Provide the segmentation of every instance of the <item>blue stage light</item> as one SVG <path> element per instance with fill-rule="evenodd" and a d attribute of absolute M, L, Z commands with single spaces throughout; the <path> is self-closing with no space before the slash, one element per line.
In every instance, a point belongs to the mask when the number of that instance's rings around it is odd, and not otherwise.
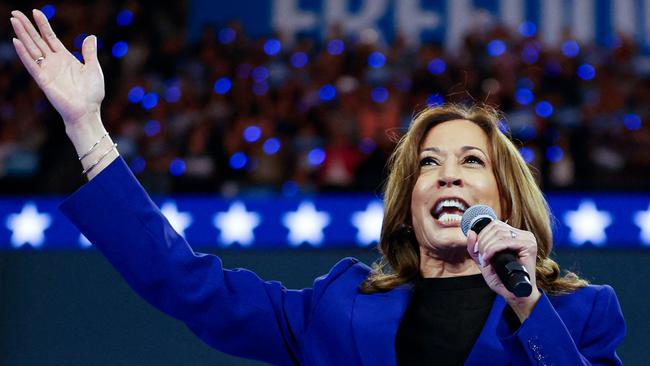
<path fill-rule="evenodd" d="M 519 25 L 518 30 L 521 35 L 525 37 L 530 37 L 534 36 L 537 32 L 537 27 L 533 22 L 529 21 L 525 21 Z"/>
<path fill-rule="evenodd" d="M 376 68 L 380 68 L 384 66 L 386 61 L 384 54 L 378 51 L 376 51 L 371 53 L 368 57 L 368 65 L 371 67 Z"/>
<path fill-rule="evenodd" d="M 334 40 L 330 40 L 327 44 L 327 50 L 329 54 L 334 55 L 339 55 L 344 52 L 345 46 L 345 45 L 343 41 L 339 39 L 332 39 Z"/>
<path fill-rule="evenodd" d="M 564 156 L 564 152 L 562 148 L 556 145 L 551 145 L 553 146 L 549 146 L 546 150 L 546 156 L 549 161 L 553 163 L 554 163 L 558 162 L 562 160 Z"/>
<path fill-rule="evenodd" d="M 230 167 L 236 170 L 239 170 L 245 167 L 248 161 L 248 157 L 242 152 L 236 152 L 230 157 L 229 161 Z"/>
<path fill-rule="evenodd" d="M 228 27 L 228 28 L 221 29 L 218 34 L 218 38 L 221 44 L 228 44 L 232 43 L 235 39 L 236 35 L 236 33 L 233 29 Z"/>
<path fill-rule="evenodd" d="M 428 67 L 429 72 L 435 75 L 439 75 L 445 72 L 446 70 L 446 64 L 443 60 L 439 58 L 435 58 L 429 62 Z"/>
<path fill-rule="evenodd" d="M 248 127 L 244 129 L 243 134 L 244 140 L 250 143 L 255 142 L 261 138 L 262 132 L 261 128 L 257 126 L 248 126 Z"/>
<path fill-rule="evenodd" d="M 640 129 L 641 125 L 642 122 L 640 117 L 636 114 L 626 114 L 624 117 L 623 121 L 626 128 L 633 131 L 636 130 Z"/>
<path fill-rule="evenodd" d="M 551 116 L 553 112 L 553 106 L 547 101 L 541 101 L 536 104 L 535 109 L 537 115 L 541 117 L 546 118 Z"/>
<path fill-rule="evenodd" d="M 122 41 L 118 41 L 113 45 L 112 50 L 112 55 L 117 58 L 121 58 L 125 56 L 127 54 L 128 50 L 128 45 L 126 42 Z"/>
<path fill-rule="evenodd" d="M 276 153 L 280 150 L 281 146 L 281 143 L 279 139 L 275 138 L 270 138 L 265 141 L 263 145 L 263 149 L 264 153 L 268 155 L 272 155 Z"/>
<path fill-rule="evenodd" d="M 520 88 L 518 89 L 517 89 L 515 94 L 515 98 L 518 103 L 522 105 L 527 105 L 533 102 L 534 98 L 534 94 L 533 93 L 530 89 L 524 88 Z"/>
<path fill-rule="evenodd" d="M 579 78 L 586 81 L 591 80 L 596 76 L 596 72 L 593 66 L 592 66 L 588 64 L 583 64 L 578 67 L 577 72 Z"/>
<path fill-rule="evenodd" d="M 56 12 L 56 7 L 51 4 L 47 4 L 40 8 L 40 9 L 44 14 L 48 20 L 50 20 L 55 16 Z"/>
<path fill-rule="evenodd" d="M 133 14 L 130 10 L 126 9 L 124 9 L 117 14 L 116 21 L 119 26 L 127 26 L 132 22 L 133 18 Z"/>
<path fill-rule="evenodd" d="M 534 64 L 538 59 L 539 53 L 536 47 L 529 45 L 524 46 L 524 47 L 521 52 L 521 57 L 523 62 L 530 65 L 530 64 Z"/>
<path fill-rule="evenodd" d="M 254 68 L 251 74 L 252 78 L 255 82 L 260 83 L 265 81 L 269 74 L 268 68 L 267 68 L 263 66 L 259 66 L 255 68 Z"/>
<path fill-rule="evenodd" d="M 174 103 L 178 102 L 181 96 L 181 91 L 179 87 L 175 86 L 170 86 L 172 87 L 167 88 L 165 92 L 165 100 L 170 103 Z"/>
<path fill-rule="evenodd" d="M 143 97 L 141 103 L 143 108 L 147 110 L 149 110 L 155 107 L 158 103 L 158 95 L 153 92 L 149 92 L 151 93 L 146 93 Z"/>
<path fill-rule="evenodd" d="M 145 93 L 143 88 L 139 86 L 134 86 L 129 90 L 128 97 L 129 102 L 134 103 L 140 103 Z"/>
<path fill-rule="evenodd" d="M 282 47 L 281 42 L 277 39 L 272 38 L 272 39 L 267 40 L 264 45 L 264 51 L 267 55 L 272 56 L 276 55 L 280 52 Z"/>
<path fill-rule="evenodd" d="M 144 125 L 144 129 L 145 133 L 148 137 L 152 137 L 156 135 L 160 132 L 161 128 L 161 127 L 160 123 L 156 120 L 150 120 Z"/>
<path fill-rule="evenodd" d="M 522 147 L 518 149 L 524 161 L 528 164 L 534 162 L 535 158 L 535 154 L 534 150 L 528 147 Z"/>
<path fill-rule="evenodd" d="M 439 106 L 444 104 L 444 98 L 440 95 L 436 93 L 428 96 L 426 100 L 427 105 L 431 107 Z"/>
<path fill-rule="evenodd" d="M 320 88 L 319 95 L 320 99 L 323 101 L 329 101 L 333 100 L 336 96 L 336 89 L 333 85 L 329 84 L 326 84 Z"/>
<path fill-rule="evenodd" d="M 169 172 L 174 176 L 180 176 L 184 174 L 186 169 L 186 165 L 184 161 L 184 160 L 177 158 L 171 161 L 169 168 Z"/>
<path fill-rule="evenodd" d="M 505 42 L 499 39 L 498 39 L 490 41 L 487 45 L 486 48 L 488 55 L 494 57 L 502 55 L 506 50 L 506 46 Z"/>
<path fill-rule="evenodd" d="M 307 56 L 304 52 L 300 51 L 299 52 L 295 52 L 291 57 L 291 64 L 296 68 L 301 68 L 305 66 L 308 61 L 308 57 Z"/>
<path fill-rule="evenodd" d="M 318 166 L 322 164 L 325 160 L 326 156 L 326 154 L 324 150 L 320 148 L 314 148 L 309 152 L 307 157 L 308 161 L 309 164 L 313 166 Z"/>
<path fill-rule="evenodd" d="M 580 47 L 576 40 L 568 40 L 562 43 L 561 50 L 564 56 L 571 58 L 575 57 L 579 54 L 580 50 Z"/>
<path fill-rule="evenodd" d="M 232 84 L 229 78 L 225 77 L 221 77 L 223 78 L 219 78 L 214 84 L 214 88 L 213 86 L 214 91 L 218 94 L 225 94 L 229 92 L 231 88 Z"/>
<path fill-rule="evenodd" d="M 374 102 L 377 103 L 382 103 L 386 102 L 389 96 L 389 94 L 388 90 L 384 87 L 379 86 L 372 89 L 371 93 L 371 97 Z"/>

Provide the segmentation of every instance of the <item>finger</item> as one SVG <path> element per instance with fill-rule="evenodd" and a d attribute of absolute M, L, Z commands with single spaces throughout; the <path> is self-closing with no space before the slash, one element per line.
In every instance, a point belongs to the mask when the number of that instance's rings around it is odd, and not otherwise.
<path fill-rule="evenodd" d="M 35 22 L 41 34 L 47 43 L 54 52 L 65 50 L 65 46 L 61 42 L 53 31 L 47 18 L 43 12 L 35 8 L 33 12 Z"/>
<path fill-rule="evenodd" d="M 29 57 L 32 61 L 42 56 L 42 53 L 27 33 L 22 24 L 17 18 L 11 18 L 10 21 L 16 35 L 21 42 L 24 46 L 29 55 Z"/>
<path fill-rule="evenodd" d="M 471 258 L 478 264 L 479 262 L 478 258 L 479 250 L 478 236 L 474 231 L 470 230 L 467 237 L 467 250 Z"/>
<path fill-rule="evenodd" d="M 17 38 L 13 38 L 13 43 L 19 57 L 19 58 L 26 68 L 32 77 L 36 80 L 38 80 L 37 75 L 39 71 L 38 66 L 34 61 L 23 43 Z"/>
<path fill-rule="evenodd" d="M 85 38 L 82 45 L 82 53 L 85 65 L 94 65 L 98 64 L 97 53 L 97 36 L 92 35 Z"/>
<path fill-rule="evenodd" d="M 496 221 L 493 221 L 484 228 L 483 229 L 478 236 L 478 240 L 483 244 L 493 240 L 493 238 L 499 235 L 499 232 L 503 229 L 499 226 L 500 222 L 495 220 Z"/>
<path fill-rule="evenodd" d="M 18 19 L 29 36 L 33 41 L 41 52 L 41 55 L 45 57 L 52 52 L 49 46 L 43 39 L 26 15 L 19 11 L 13 11 L 12 15 Z"/>
<path fill-rule="evenodd" d="M 516 253 L 517 257 L 520 257 L 520 253 L 530 248 L 530 245 L 526 243 L 515 241 L 510 241 L 506 242 L 491 243 L 485 246 L 482 253 L 484 261 L 487 263 L 489 263 L 496 253 L 503 251 L 511 251 Z"/>

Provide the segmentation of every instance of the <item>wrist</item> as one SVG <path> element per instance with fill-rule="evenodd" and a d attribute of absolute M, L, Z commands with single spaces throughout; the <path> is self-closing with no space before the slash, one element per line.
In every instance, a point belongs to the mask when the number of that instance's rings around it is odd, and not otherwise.
<path fill-rule="evenodd" d="M 89 115 L 81 119 L 71 122 L 65 121 L 65 130 L 67 135 L 77 150 L 78 155 L 80 155 L 91 146 L 93 142 L 106 133 L 106 132 L 99 114 Z"/>
<path fill-rule="evenodd" d="M 534 309 L 537 303 L 541 297 L 541 292 L 536 288 L 534 288 L 530 296 L 523 298 L 518 298 L 514 296 L 508 300 L 508 304 L 511 308 L 521 323 L 523 323 L 530 315 Z"/>

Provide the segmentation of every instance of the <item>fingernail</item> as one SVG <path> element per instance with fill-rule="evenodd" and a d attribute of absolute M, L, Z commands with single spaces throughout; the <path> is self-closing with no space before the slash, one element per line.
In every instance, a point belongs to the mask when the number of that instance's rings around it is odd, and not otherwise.
<path fill-rule="evenodd" d="M 485 267 L 485 264 L 484 259 L 482 254 L 479 254 L 478 256 L 479 262 L 482 267 Z"/>
<path fill-rule="evenodd" d="M 478 241 L 477 241 L 474 246 L 473 250 L 473 254 L 474 252 L 475 254 L 478 253 L 479 249 L 478 251 Z"/>

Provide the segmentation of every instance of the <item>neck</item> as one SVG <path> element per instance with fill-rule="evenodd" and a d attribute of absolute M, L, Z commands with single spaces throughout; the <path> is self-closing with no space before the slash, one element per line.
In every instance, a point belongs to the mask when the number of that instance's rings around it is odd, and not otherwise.
<path fill-rule="evenodd" d="M 480 274 L 481 272 L 478 266 L 471 258 L 465 247 L 455 247 L 440 249 L 424 248 L 420 246 L 420 270 L 421 274 L 424 278 L 447 277 L 454 277 Z"/>

